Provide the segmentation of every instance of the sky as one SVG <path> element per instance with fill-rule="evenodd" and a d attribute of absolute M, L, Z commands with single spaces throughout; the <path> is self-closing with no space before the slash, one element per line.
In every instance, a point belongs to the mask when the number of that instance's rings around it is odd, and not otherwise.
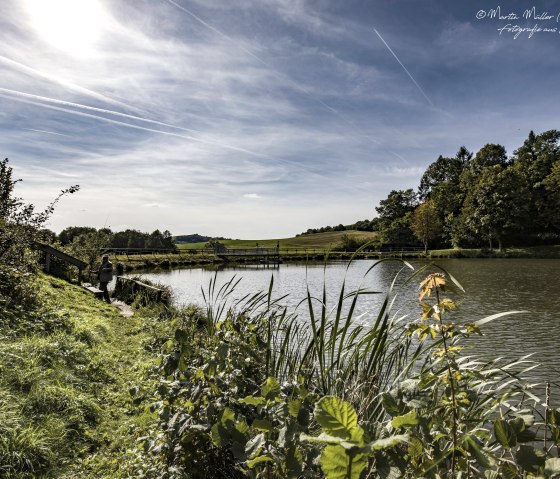
<path fill-rule="evenodd" d="M 560 87 L 560 1 L 553 1 L 361 0 L 4 0 L 0 2 L 0 155 L 8 157 L 18 179 L 16 194 L 42 209 L 64 188 L 79 183 L 81 191 L 61 201 L 48 226 L 58 232 L 68 226 L 109 227 L 115 231 L 129 229 L 250 239 L 290 237 L 309 228 L 350 223 L 375 216 L 375 206 L 394 189 L 417 188 L 423 171 L 440 155 L 453 156 L 462 145 L 475 152 L 487 143 L 503 144 L 511 156 L 533 129 L 536 133 L 559 128 Z"/>

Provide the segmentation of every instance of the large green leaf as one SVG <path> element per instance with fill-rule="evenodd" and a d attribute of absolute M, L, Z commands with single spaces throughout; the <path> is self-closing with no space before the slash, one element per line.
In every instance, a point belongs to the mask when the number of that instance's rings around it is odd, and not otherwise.
<path fill-rule="evenodd" d="M 266 404 L 266 400 L 264 397 L 260 397 L 248 396 L 244 398 L 239 400 L 240 403 L 250 405 L 255 405 L 253 406 Z"/>
<path fill-rule="evenodd" d="M 516 466 L 510 463 L 504 463 L 500 466 L 499 471 L 500 475 L 505 479 L 518 479 L 520 475 L 520 474 Z"/>
<path fill-rule="evenodd" d="M 473 454 L 479 464 L 483 467 L 487 468 L 495 466 L 496 461 L 492 454 L 485 448 L 481 446 L 475 438 L 469 435 L 465 436 L 465 441 L 469 451 Z"/>
<path fill-rule="evenodd" d="M 517 463 L 527 471 L 532 472 L 538 472 L 541 467 L 545 465 L 545 456 L 546 456 L 544 452 L 527 445 L 521 445 L 519 449 L 516 454 Z"/>
<path fill-rule="evenodd" d="M 517 445 L 517 441 L 515 431 L 506 420 L 499 419 L 494 421 L 494 432 L 497 439 L 504 447 L 510 449 Z"/>
<path fill-rule="evenodd" d="M 381 395 L 382 399 L 382 403 L 387 413 L 391 415 L 391 416 L 395 416 L 401 413 L 401 408 L 395 395 L 389 392 L 386 392 Z"/>
<path fill-rule="evenodd" d="M 273 462 L 273 460 L 270 456 L 262 455 L 248 461 L 247 462 L 247 466 L 252 469 L 253 468 L 259 464 L 266 462 Z"/>
<path fill-rule="evenodd" d="M 263 419 L 255 419 L 252 424 L 253 427 L 261 431 L 268 432 L 272 431 L 273 429 L 273 425 L 269 420 Z"/>
<path fill-rule="evenodd" d="M 281 391 L 280 386 L 278 382 L 275 378 L 269 377 L 266 381 L 265 385 L 263 387 L 261 392 L 261 396 L 268 400 L 274 400 L 279 396 Z"/>
<path fill-rule="evenodd" d="M 326 434 L 345 439 L 356 441 L 362 441 L 363 431 L 357 424 L 357 414 L 350 404 L 334 396 L 325 396 L 316 404 L 314 414 L 316 420 L 322 427 Z"/>
<path fill-rule="evenodd" d="M 417 414 L 415 410 L 411 410 L 410 412 L 404 415 L 395 417 L 391 422 L 391 425 L 395 428 L 403 427 L 408 428 L 413 427 L 419 424 L 419 419 Z"/>
<path fill-rule="evenodd" d="M 329 445 L 325 447 L 320 460 L 321 467 L 327 479 L 359 479 L 368 462 L 366 456 L 361 454 L 351 457 L 342 446 L 334 445 Z"/>
<path fill-rule="evenodd" d="M 385 438 L 379 439 L 375 441 L 369 443 L 361 449 L 361 453 L 362 452 L 368 453 L 372 451 L 387 449 L 395 446 L 401 443 L 405 443 L 409 441 L 409 436 L 405 435 L 395 435 Z"/>

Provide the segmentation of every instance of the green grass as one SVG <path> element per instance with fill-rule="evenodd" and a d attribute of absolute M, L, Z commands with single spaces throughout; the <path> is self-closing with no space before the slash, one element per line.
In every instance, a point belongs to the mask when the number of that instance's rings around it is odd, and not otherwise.
<path fill-rule="evenodd" d="M 39 310 L 28 314 L 22 313 L 19 325 L 0 327 L 0 459 L 0 477 L 71 477 L 94 478 L 132 477 L 135 467 L 135 439 L 153 420 L 153 414 L 133 405 L 128 391 L 134 386 L 151 387 L 150 372 L 154 366 L 155 356 L 147 347 L 159 325 L 140 313 L 131 318 L 123 318 L 115 308 L 107 305 L 79 287 L 51 277 L 40 275 L 35 284 L 42 305 Z"/>
<path fill-rule="evenodd" d="M 289 248 L 304 249 L 311 249 L 328 250 L 342 243 L 342 239 L 344 235 L 354 238 L 367 239 L 371 241 L 377 239 L 378 233 L 374 232 L 360 231 L 352 230 L 350 231 L 336 231 L 320 233 L 309 235 L 304 235 L 290 238 L 270 239 L 230 240 L 225 240 L 219 241 L 229 248 L 255 248 L 258 243 L 258 247 L 275 248 L 279 242 L 281 249 Z M 193 243 L 189 244 L 178 244 L 179 249 L 183 250 L 203 248 L 207 243 Z"/>

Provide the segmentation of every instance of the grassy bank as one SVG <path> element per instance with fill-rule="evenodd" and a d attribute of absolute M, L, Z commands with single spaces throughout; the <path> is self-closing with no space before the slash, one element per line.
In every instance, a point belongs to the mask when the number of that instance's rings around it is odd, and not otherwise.
<path fill-rule="evenodd" d="M 220 240 L 220 242 L 229 248 L 254 248 L 257 246 L 267 248 L 276 248 L 278 244 L 281 249 L 318 250 L 330 250 L 343 243 L 344 235 L 349 238 L 372 241 L 378 238 L 378 234 L 374 232 L 360 231 L 350 230 L 352 231 L 336 231 L 320 233 L 309 235 L 303 235 L 290 238 L 269 239 L 231 240 Z M 191 243 L 189 244 L 179 244 L 178 246 L 181 250 L 198 249 L 203 248 L 206 243 Z"/>
<path fill-rule="evenodd" d="M 0 457 L 0 477 L 89 477 L 94 478 L 135 477 L 138 469 L 135 439 L 154 420 L 151 412 L 135 407 L 131 401 L 129 390 L 140 383 L 149 390 L 154 380 L 152 373 L 156 354 L 150 348 L 157 335 L 158 323 L 141 313 L 126 319 L 115 308 L 95 299 L 83 289 L 52 277 L 39 275 L 34 283 L 41 305 L 37 310 L 17 313 L 17 322 L 8 325 L 0 322 Z"/>

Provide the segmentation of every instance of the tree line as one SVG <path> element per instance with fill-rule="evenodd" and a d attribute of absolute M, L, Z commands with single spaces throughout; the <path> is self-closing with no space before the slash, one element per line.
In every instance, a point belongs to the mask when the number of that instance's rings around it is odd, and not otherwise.
<path fill-rule="evenodd" d="M 505 147 L 499 144 L 486 144 L 475 155 L 462 146 L 454 157 L 440 157 L 428 167 L 422 176 L 418 190 L 394 190 L 375 208 L 378 214 L 377 228 L 385 242 L 408 242 L 414 239 L 420 240 L 427 249 L 429 243 L 439 247 L 479 247 L 486 244 L 491 249 L 496 246 L 501 250 L 504 244 L 525 246 L 558 242 L 560 235 L 560 131 L 550 130 L 538 135 L 531 131 L 521 147 L 508 156 Z"/>
<path fill-rule="evenodd" d="M 509 157 L 503 145 L 491 143 L 485 145 L 475 154 L 462 145 L 453 157 L 440 156 L 424 171 L 417 189 L 393 190 L 375 209 L 378 217 L 346 226 L 313 228 L 302 234 L 311 234 L 326 231 L 341 231 L 351 229 L 379 231 L 382 243 L 408 244 L 421 242 L 427 251 L 429 247 L 480 247 L 486 245 L 491 249 L 497 246 L 501 250 L 504 244 L 525 246 L 558 243 L 560 236 L 560 131 L 549 130 L 537 135 L 532 130 L 524 143 Z"/>
<path fill-rule="evenodd" d="M 143 232 L 132 229 L 128 229 L 124 231 L 113 232 L 108 228 L 97 229 L 93 227 L 73 226 L 64 229 L 56 238 L 62 246 L 74 244 L 76 246 L 80 244 L 87 245 L 96 245 L 100 248 L 125 249 L 176 250 L 176 246 L 172 234 L 167 230 L 162 232 L 158 229 L 150 233 Z"/>
<path fill-rule="evenodd" d="M 328 226 L 316 228 L 310 228 L 304 232 L 300 234 L 296 235 L 297 236 L 307 235 L 335 231 L 345 231 L 349 230 L 368 231 L 375 231 L 375 220 L 364 219 L 353 224 L 347 225 L 340 224 L 336 226 Z"/>

